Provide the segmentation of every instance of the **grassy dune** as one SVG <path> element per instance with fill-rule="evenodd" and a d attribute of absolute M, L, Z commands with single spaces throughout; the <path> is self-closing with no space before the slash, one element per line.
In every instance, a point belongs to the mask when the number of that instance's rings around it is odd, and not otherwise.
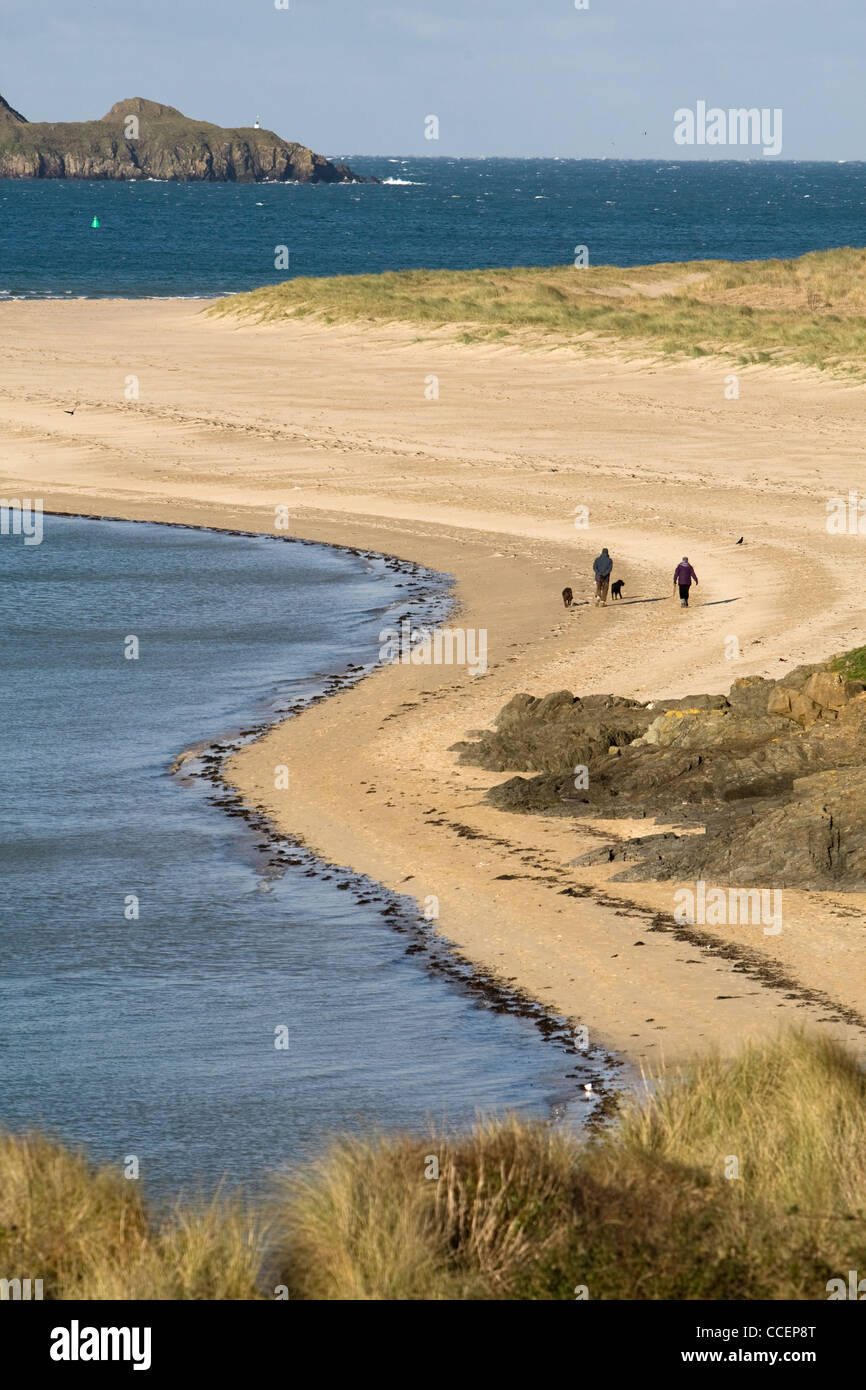
<path fill-rule="evenodd" d="M 149 1215 L 135 1184 L 39 1137 L 0 1139 L 0 1274 L 44 1279 L 46 1298 L 272 1299 L 281 1284 L 293 1299 L 409 1300 L 574 1299 L 578 1289 L 595 1299 L 825 1299 L 827 1281 L 866 1266 L 866 1079 L 849 1054 L 831 1044 L 792 1034 L 778 1042 L 747 1047 L 731 1062 L 711 1057 L 626 1105 L 613 1128 L 587 1141 L 548 1126 L 505 1119 L 459 1136 L 346 1138 L 335 1143 L 319 1162 L 275 1181 L 270 1200 L 255 1222 L 227 1203 L 178 1212 L 160 1222 Z M 431 1177 L 431 1155 L 438 1161 L 438 1178 Z"/>
<path fill-rule="evenodd" d="M 744 262 L 711 261 L 662 264 L 625 269 L 610 266 L 500 269 L 464 271 L 411 271 L 317 279 L 305 277 L 223 299 L 209 313 L 247 317 L 263 322 L 314 315 L 326 322 L 401 322 L 431 329 L 454 328 L 464 341 L 548 340 L 552 342 L 613 343 L 674 357 L 724 355 L 740 365 L 769 362 L 798 364 L 863 378 L 866 374 L 866 250 L 846 248 L 809 254 L 797 259 Z"/>

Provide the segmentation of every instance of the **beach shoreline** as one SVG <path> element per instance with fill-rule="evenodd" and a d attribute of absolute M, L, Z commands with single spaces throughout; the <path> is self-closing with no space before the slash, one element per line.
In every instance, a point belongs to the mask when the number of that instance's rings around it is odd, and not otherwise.
<path fill-rule="evenodd" d="M 290 505 L 292 537 L 389 555 L 455 576 L 457 606 L 447 624 L 489 633 L 489 668 L 475 678 L 454 667 L 388 666 L 270 730 L 235 756 L 226 772 L 246 802 L 325 861 L 352 869 L 407 897 L 438 900 L 440 931 L 477 970 L 512 985 L 588 1031 L 590 1042 L 650 1066 L 801 1023 L 832 1032 L 863 1053 L 864 895 L 792 894 L 781 938 L 754 940 L 755 928 L 726 927 L 685 940 L 668 925 L 674 884 L 611 884 L 607 873 L 570 864 L 599 840 L 648 829 L 498 812 L 483 800 L 485 788 L 506 777 L 459 764 L 451 746 L 490 721 L 512 694 L 607 691 L 644 698 L 727 689 L 736 675 L 779 674 L 779 662 L 816 661 L 866 640 L 865 616 L 850 607 L 860 560 L 856 537 L 828 556 L 821 498 L 856 484 L 859 389 L 768 371 L 744 373 L 752 398 L 735 414 L 726 407 L 717 363 L 650 369 L 611 358 L 589 363 L 564 349 L 542 354 L 414 340 L 409 330 L 331 329 L 311 324 L 260 328 L 206 320 L 183 300 L 2 303 L 7 330 L 0 404 L 4 495 L 42 496 L 47 510 L 274 534 L 274 507 Z M 603 542 L 626 567 L 628 602 L 597 612 L 586 604 L 588 564 Z M 667 572 L 685 548 L 697 565 L 707 603 L 690 612 L 687 642 L 666 599 Z M 732 487 L 748 497 L 748 583 L 719 519 L 731 516 Z M 128 409 L 121 382 L 139 367 L 141 402 Z M 449 387 L 435 406 L 424 398 L 424 378 L 433 372 Z M 730 629 L 748 654 L 733 669 L 723 650 Z M 588 505 L 593 525 L 584 534 L 573 525 L 574 506 Z M 273 788 L 277 763 L 291 769 L 290 796 Z M 565 614 L 558 594 L 573 583 L 581 604 Z M 826 480 L 817 472 L 809 441 L 817 433 Z"/>
<path fill-rule="evenodd" d="M 493 1012 L 530 1021 L 545 1041 L 566 1055 L 552 1068 L 557 1080 L 557 1103 L 563 1110 L 577 1098 L 585 1100 L 581 1084 L 590 1080 L 595 1103 L 586 1114 L 590 1124 L 597 1124 L 609 1115 L 618 1083 L 629 1076 L 621 1059 L 613 1057 L 601 1046 L 579 1046 L 568 1021 L 515 986 L 489 977 L 456 952 L 451 943 L 424 919 L 409 895 L 399 894 L 346 867 L 331 863 L 311 851 L 299 837 L 289 836 L 260 811 L 249 805 L 226 775 L 226 766 L 239 752 L 284 722 L 362 682 L 378 667 L 374 660 L 360 665 L 348 660 L 340 670 L 316 672 L 304 682 L 308 688 L 277 716 L 267 710 L 264 695 L 259 691 L 261 707 L 235 726 L 222 730 L 218 736 L 204 735 L 178 752 L 166 770 L 182 782 L 196 778 L 212 787 L 211 803 L 244 820 L 275 873 L 284 872 L 287 848 L 293 865 L 302 861 L 312 873 L 331 877 L 333 870 L 345 874 L 343 887 L 362 902 L 376 904 L 388 928 L 401 934 L 424 969 Z M 411 561 L 401 561 L 380 552 L 254 531 L 165 521 L 133 520 L 132 525 L 170 527 L 186 531 L 207 531 L 215 535 L 249 537 L 345 553 L 362 560 L 380 562 L 384 568 L 415 586 L 407 601 L 419 623 L 433 623 L 452 608 L 450 576 L 432 572 Z M 129 518 L 47 511 L 46 516 L 105 523 L 130 524 Z"/>

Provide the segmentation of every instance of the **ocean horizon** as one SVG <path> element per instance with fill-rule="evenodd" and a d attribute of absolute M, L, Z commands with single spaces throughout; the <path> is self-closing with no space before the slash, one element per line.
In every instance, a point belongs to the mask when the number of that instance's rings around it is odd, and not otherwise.
<path fill-rule="evenodd" d="M 748 160 L 525 159 L 391 156 L 349 156 L 357 173 L 382 179 L 380 184 L 175 183 L 152 181 L 0 180 L 0 299 L 67 298 L 216 297 L 301 276 L 353 275 L 407 269 L 463 269 L 570 264 L 578 245 L 587 247 L 589 264 L 634 265 L 688 260 L 785 258 L 862 242 L 866 205 L 866 165 L 860 163 Z"/>

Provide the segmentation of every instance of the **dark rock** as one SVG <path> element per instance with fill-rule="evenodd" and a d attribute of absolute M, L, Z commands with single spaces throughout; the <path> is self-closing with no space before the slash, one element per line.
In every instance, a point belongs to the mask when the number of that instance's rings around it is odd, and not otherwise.
<path fill-rule="evenodd" d="M 774 682 L 760 677 L 748 677 L 735 680 L 729 693 L 728 702 L 731 707 L 739 712 L 755 715 L 767 713 L 768 699 L 774 688 Z"/>
<path fill-rule="evenodd" d="M 795 781 L 790 796 L 775 804 L 739 806 L 708 816 L 704 834 L 681 836 L 664 833 L 610 846 L 578 859 L 576 863 L 631 862 L 634 866 L 613 876 L 620 881 L 665 880 L 674 879 L 811 889 L 861 890 L 866 882 L 866 807 L 862 770 L 818 773 Z"/>
<path fill-rule="evenodd" d="M 576 863 L 620 862 L 629 866 L 615 876 L 620 879 L 697 879 L 761 886 L 854 889 L 866 884 L 866 690 L 824 666 L 803 666 L 779 682 L 752 678 L 735 682 L 728 696 L 700 696 L 645 704 L 608 695 L 579 699 L 564 691 L 541 699 L 519 695 L 500 713 L 495 730 L 461 746 L 461 761 L 497 770 L 518 770 L 536 775 L 513 777 L 488 792 L 489 801 L 507 810 L 593 817 L 656 820 L 663 828 L 647 836 L 607 844 Z"/>
<path fill-rule="evenodd" d="M 463 742 L 453 746 L 461 754 L 460 761 L 481 766 L 493 771 L 513 770 L 554 771 L 586 764 L 593 755 L 607 752 L 611 745 L 626 745 L 646 730 L 655 714 L 639 702 L 609 695 L 589 696 L 582 700 L 563 690 L 539 699 L 526 694 L 516 695 L 497 715 L 495 730 L 486 732 L 475 743 Z"/>
<path fill-rule="evenodd" d="M 699 695 L 682 697 L 677 699 L 649 702 L 647 708 L 653 710 L 656 715 L 666 710 L 685 709 L 723 709 L 728 707 L 729 701 L 725 695 L 715 695 L 701 694 Z"/>

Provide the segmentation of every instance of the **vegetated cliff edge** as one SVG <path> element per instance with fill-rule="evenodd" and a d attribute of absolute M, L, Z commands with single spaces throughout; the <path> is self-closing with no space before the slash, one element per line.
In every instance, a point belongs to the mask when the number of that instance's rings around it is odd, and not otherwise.
<path fill-rule="evenodd" d="M 253 128 L 225 128 L 188 118 L 175 108 L 139 97 L 118 102 L 100 120 L 70 123 L 31 123 L 0 96 L 0 178 L 160 179 L 181 181 L 376 182 L 357 175 L 345 164 L 332 162 L 299 143 L 284 141 L 272 131 Z"/>

